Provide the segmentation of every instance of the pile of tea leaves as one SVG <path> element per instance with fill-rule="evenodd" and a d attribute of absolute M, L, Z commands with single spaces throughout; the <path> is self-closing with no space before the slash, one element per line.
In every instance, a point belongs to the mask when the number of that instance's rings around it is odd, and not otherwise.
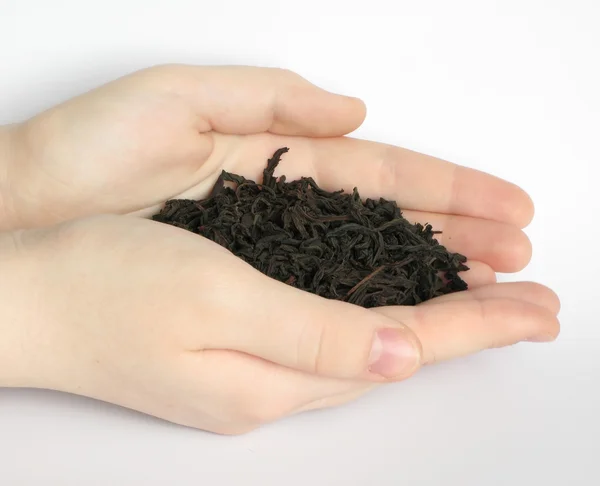
<path fill-rule="evenodd" d="M 341 300 L 368 308 L 391 305 L 414 305 L 442 295 L 467 289 L 467 284 L 458 276 L 459 272 L 468 270 L 464 255 L 448 252 L 436 239 L 431 225 L 413 224 L 406 220 L 395 202 L 383 199 L 362 201 L 356 188 L 351 195 L 342 191 L 330 192 L 320 189 L 312 178 L 307 177 L 291 182 L 286 181 L 285 176 L 275 177 L 274 172 L 288 148 L 281 148 L 268 160 L 261 184 L 223 170 L 210 196 L 202 200 L 176 199 L 167 201 L 161 211 L 153 216 L 154 220 L 186 229 L 218 243 L 266 275 L 290 285 L 326 298 Z"/>

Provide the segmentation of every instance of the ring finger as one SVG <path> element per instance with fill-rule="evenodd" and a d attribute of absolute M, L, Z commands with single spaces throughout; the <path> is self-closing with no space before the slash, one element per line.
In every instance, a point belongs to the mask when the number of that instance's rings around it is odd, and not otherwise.
<path fill-rule="evenodd" d="M 530 241 L 523 231 L 512 225 L 477 218 L 416 211 L 403 211 L 404 217 L 414 223 L 431 224 L 435 231 L 441 231 L 435 238 L 450 251 L 463 254 L 470 260 L 476 260 L 488 265 L 496 272 L 516 272 L 522 270 L 530 261 L 532 249 Z"/>

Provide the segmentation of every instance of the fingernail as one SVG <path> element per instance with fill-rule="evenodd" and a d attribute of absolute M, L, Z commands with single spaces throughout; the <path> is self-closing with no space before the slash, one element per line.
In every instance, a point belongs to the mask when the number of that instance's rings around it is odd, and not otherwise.
<path fill-rule="evenodd" d="M 535 343 L 551 342 L 555 340 L 554 336 L 553 336 L 549 334 L 542 334 L 544 335 L 535 336 L 531 338 L 526 339 L 527 342 L 537 342 Z"/>
<path fill-rule="evenodd" d="M 420 360 L 420 352 L 415 342 L 409 338 L 402 329 L 386 328 L 378 331 L 374 338 L 369 359 L 369 371 L 387 378 L 391 378 L 407 376 L 415 370 L 419 364 Z"/>

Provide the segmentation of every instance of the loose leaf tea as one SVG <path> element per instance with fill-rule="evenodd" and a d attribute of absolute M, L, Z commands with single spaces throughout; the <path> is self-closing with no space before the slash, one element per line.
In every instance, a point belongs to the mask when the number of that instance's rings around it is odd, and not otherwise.
<path fill-rule="evenodd" d="M 288 148 L 281 148 L 268 160 L 261 184 L 238 175 L 223 171 L 208 198 L 201 200 L 176 199 L 167 201 L 163 209 L 152 219 L 191 231 L 218 243 L 266 275 L 290 285 L 326 298 L 341 300 L 368 308 L 389 305 L 415 305 L 438 296 L 467 289 L 467 285 L 457 274 L 468 269 L 465 256 L 448 252 L 436 239 L 431 225 L 413 224 L 406 220 L 395 202 L 383 199 L 362 201 L 356 188 L 351 195 L 342 191 L 330 192 L 321 189 L 312 178 L 306 177 L 287 183 L 285 176 L 275 177 L 274 172 Z"/>

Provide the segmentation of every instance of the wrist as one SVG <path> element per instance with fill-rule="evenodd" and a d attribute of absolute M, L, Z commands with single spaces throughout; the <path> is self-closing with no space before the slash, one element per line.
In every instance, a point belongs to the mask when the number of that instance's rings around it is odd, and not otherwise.
<path fill-rule="evenodd" d="M 18 156 L 18 142 L 17 144 L 19 124 L 0 126 L 0 231 L 4 231 L 12 229 L 16 226 L 15 221 L 15 217 L 11 193 L 13 189 L 11 186 L 11 174 L 14 170 Z"/>
<path fill-rule="evenodd" d="M 43 387 L 43 376 L 45 372 L 42 363 L 45 353 L 40 338 L 41 333 L 36 330 L 40 323 L 40 317 L 36 305 L 39 295 L 37 287 L 35 263 L 21 243 L 24 232 L 0 232 L 0 302 L 0 387 Z"/>

